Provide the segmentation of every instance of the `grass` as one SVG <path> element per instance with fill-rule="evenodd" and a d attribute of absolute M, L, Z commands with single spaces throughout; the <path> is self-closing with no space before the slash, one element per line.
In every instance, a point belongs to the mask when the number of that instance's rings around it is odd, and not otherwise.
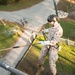
<path fill-rule="evenodd" d="M 0 5 L 0 11 L 14 11 L 22 9 L 25 9 L 30 7 L 38 3 L 44 1 L 42 0 L 21 0 L 20 2 L 15 4 L 15 3 L 10 4 L 6 5 Z"/>
<path fill-rule="evenodd" d="M 68 75 L 73 75 L 75 70 L 75 47 L 66 45 L 67 44 L 61 44 L 62 49 L 61 50 L 59 53 L 59 57 L 63 66 L 64 70 L 64 74 L 65 73 Z M 61 66 L 59 60 L 57 63 L 57 67 L 59 72 L 62 71 L 62 68 L 60 68 Z"/>
<path fill-rule="evenodd" d="M 59 59 L 56 64 L 57 64 L 57 68 L 58 72 L 59 75 L 63 74 L 64 75 L 74 75 L 75 73 L 75 46 L 69 46 L 65 44 L 63 44 L 60 42 L 61 47 L 62 47 L 58 54 L 59 54 L 59 58 L 62 64 L 63 68 L 63 70 L 59 61 Z M 36 43 L 40 40 L 44 40 L 43 36 L 40 35 L 38 36 L 37 37 L 34 41 L 33 45 L 32 46 L 25 55 L 24 57 L 17 67 L 18 69 L 30 75 L 35 75 L 35 74 L 37 70 L 37 65 L 36 67 L 37 63 L 38 57 L 40 53 L 40 51 L 42 47 L 41 45 L 37 44 Z M 64 30 L 64 35 L 63 36 L 64 38 L 68 38 L 72 39 L 72 35 L 70 35 L 74 32 L 75 28 L 75 22 L 73 20 L 67 19 L 60 19 L 60 21 L 59 21 L 61 24 Z M 45 69 L 41 74 L 42 75 L 50 75 L 49 65 L 48 56 L 47 54 L 46 58 L 45 63 L 44 65 Z M 45 28 L 48 28 L 49 26 L 49 24 L 47 24 Z"/>
<path fill-rule="evenodd" d="M 65 75 L 74 75 L 75 71 L 75 47 L 73 46 L 69 46 L 65 44 L 60 43 L 60 44 L 62 48 L 60 52 L 59 50 L 59 58 L 64 68 L 62 72 L 62 68 L 58 59 L 57 63 L 57 66 L 58 74 L 61 75 L 61 73 Z M 41 45 L 37 44 L 35 43 L 37 43 L 39 38 L 41 37 L 41 40 L 44 40 L 42 38 L 44 37 L 40 36 L 37 36 L 37 37 L 34 42 L 32 46 L 22 60 L 19 64 L 17 68 L 26 73 L 30 75 L 35 75 L 35 74 L 37 70 L 37 65 L 36 67 L 37 63 L 38 57 L 40 53 L 40 51 L 42 47 Z M 45 69 L 42 73 L 41 75 L 43 74 L 44 75 L 49 75 L 50 74 L 49 65 L 48 56 L 47 54 L 45 64 L 44 65 Z"/>
<path fill-rule="evenodd" d="M 12 28 L 18 25 L 17 23 L 6 22 L 5 20 L 6 24 L 6 26 L 3 26 L 1 22 L 0 23 L 0 50 L 3 49 L 11 47 L 17 40 L 19 36 L 15 34 L 13 35 L 9 35 L 8 33 L 11 29 L 14 30 Z M 42 0 L 21 0 L 20 2 L 15 4 L 15 3 L 10 4 L 6 5 L 2 5 L 2 7 L 0 4 L 0 11 L 14 11 L 22 9 L 28 8 L 38 3 L 44 1 Z M 0 51 L 0 57 L 7 55 L 5 54 L 9 52 L 7 51 Z M 22 30 L 23 30 L 21 26 L 19 25 L 21 29 Z"/>
<path fill-rule="evenodd" d="M 18 32 L 14 32 L 15 27 L 17 30 L 17 28 L 20 29 L 19 31 L 21 34 L 22 32 L 20 30 L 23 30 L 21 26 L 19 24 L 11 22 L 4 21 L 6 24 L 4 27 L 3 24 L 0 22 L 0 57 L 4 56 L 4 54 L 5 56 L 8 51 L 2 50 L 1 49 L 5 49 L 10 47 L 14 45 L 14 44 L 17 40 L 18 39 L 20 34 L 18 34 Z"/>
<path fill-rule="evenodd" d="M 64 75 L 74 75 L 75 73 L 75 47 L 66 45 L 67 44 L 60 44 L 62 47 L 61 51 L 59 53 L 59 57 L 64 68 L 64 71 L 62 71 L 62 68 L 59 61 L 57 61 L 57 69 L 59 74 L 64 73 Z M 38 43 L 39 38 L 40 40 L 44 40 L 41 38 L 43 38 L 42 36 L 38 36 L 35 40 L 34 43 L 34 45 L 32 46 L 22 60 L 17 68 L 24 72 L 28 73 L 30 75 L 35 75 L 35 74 L 37 70 L 37 66 L 36 68 L 37 62 L 37 60 L 40 53 L 40 51 L 42 47 L 41 45 L 37 44 L 35 44 L 37 41 Z M 73 40 L 73 38 L 75 30 L 75 22 L 71 20 L 66 19 L 62 19 L 58 22 L 60 22 L 62 27 L 63 27 L 64 33 L 63 38 L 68 38 L 72 40 Z M 31 0 L 31 2 L 28 0 L 24 0 L 24 3 L 23 1 L 18 4 L 19 3 L 15 4 L 10 5 L 12 4 L 10 4 L 6 6 L 0 6 L 0 10 L 3 11 L 11 11 L 18 10 L 30 7 L 31 6 L 38 3 L 39 2 L 36 2 L 37 0 L 33 1 Z M 2 40 L 0 43 L 0 48 L 5 48 L 10 47 L 13 43 L 14 45 L 14 40 L 15 42 L 18 36 L 16 35 L 12 36 L 9 36 L 8 39 L 6 35 L 6 39 L 4 36 L 1 40 Z M 44 75 L 49 75 L 50 73 L 49 66 L 48 57 L 47 55 L 46 59 L 44 67 L 45 67 L 45 71 L 41 73 Z M 9 26 L 5 27 L 1 24 L 0 23 L 1 27 L 0 25 L 1 28 L 0 29 L 2 33 L 3 31 L 8 29 L 10 28 L 8 27 L 12 25 L 8 24 L 6 25 L 9 25 Z M 64 7 L 61 6 L 63 8 L 60 8 L 60 9 L 64 8 L 62 9 L 65 11 L 71 11 L 67 8 L 69 7 Z M 66 6 L 67 4 L 66 2 L 64 2 L 66 3 L 62 2 L 63 4 L 63 6 Z M 3 56 L 3 54 L 6 55 L 3 53 L 7 53 L 4 51 L 4 52 L 2 51 L 0 55 L 2 54 Z M 61 1 L 65 1 L 67 0 L 59 0 Z M 44 0 L 41 0 L 42 2 Z M 39 1 L 40 1 L 40 0 L 38 0 Z M 32 3 L 33 2 L 35 3 Z M 68 4 L 69 5 L 69 2 Z"/>
<path fill-rule="evenodd" d="M 74 41 L 74 39 L 73 39 L 75 36 L 75 21 L 71 19 L 65 18 L 67 19 L 60 19 L 60 21 L 59 21 L 63 29 L 64 33 L 63 34 L 63 38 L 69 39 Z"/>
<path fill-rule="evenodd" d="M 59 19 L 59 22 L 63 29 L 63 34 L 62 38 L 69 39 L 74 41 L 74 39 L 73 39 L 75 36 L 75 20 L 73 20 L 69 18 L 62 18 L 64 19 Z M 45 28 L 49 28 L 51 26 L 47 23 L 45 26 Z M 44 29 L 44 28 L 43 27 L 43 29 Z"/>

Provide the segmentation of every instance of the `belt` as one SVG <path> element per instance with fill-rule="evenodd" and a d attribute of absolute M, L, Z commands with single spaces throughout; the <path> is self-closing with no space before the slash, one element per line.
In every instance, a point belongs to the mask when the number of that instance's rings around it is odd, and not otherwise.
<path fill-rule="evenodd" d="M 47 45 L 47 46 L 49 50 L 52 46 L 53 47 L 57 49 L 59 48 L 59 44 L 57 42 L 57 44 L 53 46 L 49 45 Z"/>

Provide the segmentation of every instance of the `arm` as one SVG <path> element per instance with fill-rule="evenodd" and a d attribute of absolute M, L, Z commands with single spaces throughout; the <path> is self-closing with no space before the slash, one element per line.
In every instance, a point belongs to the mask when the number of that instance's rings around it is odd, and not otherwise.
<path fill-rule="evenodd" d="M 50 40 L 44 41 L 40 41 L 38 42 L 42 45 L 52 45 L 52 46 L 56 45 L 59 41 L 63 33 L 63 32 L 59 30 L 60 31 L 55 32 L 53 37 L 52 40 L 48 41 Z"/>
<path fill-rule="evenodd" d="M 50 40 L 50 45 L 56 45 L 56 43 L 58 43 L 63 34 L 63 31 L 61 30 L 59 30 L 56 32 L 55 33 L 51 41 Z"/>

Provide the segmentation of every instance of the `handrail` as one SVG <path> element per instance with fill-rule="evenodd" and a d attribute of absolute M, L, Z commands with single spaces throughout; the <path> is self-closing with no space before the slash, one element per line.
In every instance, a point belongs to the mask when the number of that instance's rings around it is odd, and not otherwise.
<path fill-rule="evenodd" d="M 19 70 L 12 67 L 8 65 L 2 61 L 0 61 L 0 67 L 4 68 L 5 70 L 9 70 L 8 71 L 17 75 L 26 75 L 26 74 Z"/>

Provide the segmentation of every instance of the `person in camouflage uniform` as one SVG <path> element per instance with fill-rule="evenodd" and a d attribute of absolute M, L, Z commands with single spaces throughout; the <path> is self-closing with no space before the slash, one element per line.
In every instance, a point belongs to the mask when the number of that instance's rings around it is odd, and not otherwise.
<path fill-rule="evenodd" d="M 49 60 L 50 70 L 52 74 L 52 75 L 56 75 L 57 71 L 56 66 L 56 62 L 58 59 L 58 49 L 59 49 L 58 45 L 57 45 L 59 41 L 63 34 L 63 30 L 61 26 L 60 25 L 57 20 L 57 16 L 53 14 L 49 16 L 47 20 L 48 22 L 51 26 L 49 29 L 46 29 L 41 32 L 45 32 L 43 33 L 48 32 L 48 40 L 46 41 L 40 41 L 38 42 L 42 45 L 44 45 L 44 46 L 40 52 L 39 59 L 38 60 L 39 66 L 37 67 L 39 67 L 37 71 L 36 75 L 39 75 L 41 72 L 42 71 L 45 69 L 41 66 L 44 64 L 45 58 L 48 52 L 49 54 Z"/>

